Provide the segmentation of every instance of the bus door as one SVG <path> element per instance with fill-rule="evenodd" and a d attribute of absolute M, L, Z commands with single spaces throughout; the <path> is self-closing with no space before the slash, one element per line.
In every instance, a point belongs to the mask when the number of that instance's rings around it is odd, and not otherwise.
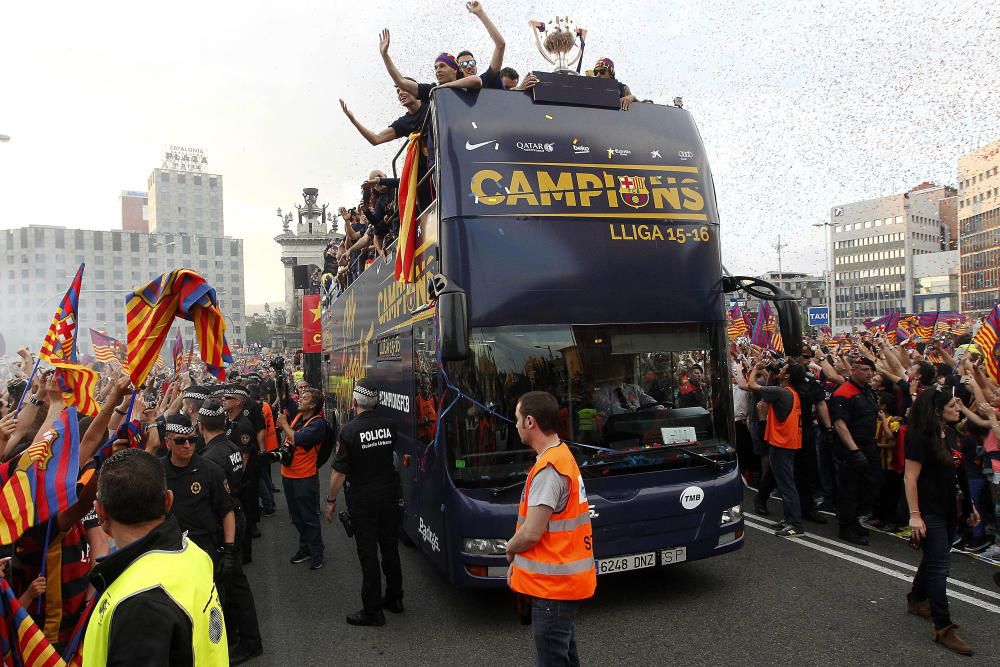
<path fill-rule="evenodd" d="M 414 404 L 412 410 L 415 437 L 410 440 L 410 460 L 400 467 L 405 507 L 404 528 L 411 539 L 443 569 L 447 571 L 447 562 L 444 514 L 442 507 L 444 500 L 444 469 L 442 465 L 444 446 L 444 434 L 439 435 L 437 447 L 434 440 L 437 434 L 441 392 L 439 385 L 440 377 L 436 358 L 433 321 L 426 319 L 414 324 L 412 330 L 413 388 Z"/>

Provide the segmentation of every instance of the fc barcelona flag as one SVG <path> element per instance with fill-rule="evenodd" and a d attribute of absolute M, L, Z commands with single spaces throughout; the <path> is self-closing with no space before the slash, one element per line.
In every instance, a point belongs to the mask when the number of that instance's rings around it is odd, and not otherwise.
<path fill-rule="evenodd" d="M 52 362 L 56 358 L 76 363 L 77 359 L 77 347 L 76 338 L 78 318 L 78 304 L 85 264 L 81 264 L 74 279 L 56 311 L 52 321 L 43 341 L 39 356 L 42 361 Z"/>
<path fill-rule="evenodd" d="M 140 386 L 153 367 L 166 340 L 175 315 L 194 322 L 202 358 L 210 372 L 220 379 L 225 380 L 224 365 L 233 361 L 225 334 L 225 321 L 219 308 L 215 290 L 203 277 L 188 269 L 177 269 L 164 275 L 126 297 L 127 349 L 127 368 L 133 384 Z"/>
<path fill-rule="evenodd" d="M 995 382 L 1000 381 L 1000 365 L 997 358 L 1000 345 L 1000 305 L 995 305 L 992 311 L 973 338 L 973 342 L 978 346 L 983 356 L 984 365 L 991 379 Z"/>
<path fill-rule="evenodd" d="M 120 342 L 104 333 L 90 328 L 90 333 L 94 355 L 97 360 L 103 363 L 109 363 L 116 360 L 120 360 L 118 352 L 121 346 Z"/>
<path fill-rule="evenodd" d="M 32 618 L 22 606 L 5 579 L 0 579 L 0 603 L 2 607 L 4 619 L 0 627 L 0 649 L 5 657 L 4 664 L 28 667 L 66 667 L 66 662 L 55 649 Z"/>
<path fill-rule="evenodd" d="M 752 343 L 769 350 L 783 351 L 783 343 L 778 325 L 777 317 L 770 301 L 762 301 L 757 315 L 757 319 L 753 330 Z"/>
<path fill-rule="evenodd" d="M 172 347 L 172 353 L 175 375 L 179 374 L 183 363 L 183 358 L 184 348 L 183 337 L 180 329 L 178 329 Z"/>
<path fill-rule="evenodd" d="M 0 491 L 0 545 L 12 544 L 30 527 L 47 520 L 77 501 L 76 484 L 79 472 L 79 439 L 77 410 L 73 407 L 66 407 L 55 422 L 54 428 L 46 432 L 41 439 L 31 445 L 14 461 L 10 461 L 0 468 L 3 485 Z"/>
<path fill-rule="evenodd" d="M 419 156 L 421 148 L 420 132 L 410 134 L 400 181 L 398 196 L 398 205 L 400 226 L 394 270 L 394 277 L 397 282 L 410 283 L 415 282 L 414 258 L 418 223 L 416 219 L 418 171 Z"/>
<path fill-rule="evenodd" d="M 866 320 L 863 324 L 867 329 L 881 331 L 885 332 L 889 344 L 895 345 L 897 342 L 897 334 L 901 316 L 899 313 L 893 312 L 874 320 Z"/>

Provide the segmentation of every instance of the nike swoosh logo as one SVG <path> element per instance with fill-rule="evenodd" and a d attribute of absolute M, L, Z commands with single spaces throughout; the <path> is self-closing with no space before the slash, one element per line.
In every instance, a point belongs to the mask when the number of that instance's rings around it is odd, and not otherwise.
<path fill-rule="evenodd" d="M 474 150 L 491 143 L 495 143 L 495 140 L 490 140 L 475 144 L 471 144 L 468 140 L 465 146 L 466 150 Z"/>

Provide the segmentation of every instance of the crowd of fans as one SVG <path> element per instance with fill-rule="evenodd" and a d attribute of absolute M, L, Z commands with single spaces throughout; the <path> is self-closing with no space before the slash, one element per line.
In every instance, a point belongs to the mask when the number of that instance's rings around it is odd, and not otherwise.
<path fill-rule="evenodd" d="M 737 442 L 744 479 L 757 490 L 754 506 L 757 515 L 770 515 L 769 499 L 776 490 L 784 516 L 775 533 L 785 538 L 805 535 L 804 522 L 827 523 L 826 515 L 836 515 L 841 540 L 866 548 L 871 529 L 900 534 L 924 553 L 907 602 L 910 613 L 934 619 L 933 639 L 962 654 L 972 650 L 957 634 L 949 616 L 945 586 L 953 547 L 1000 562 L 1000 545 L 997 541 L 1000 512 L 1000 388 L 985 369 L 984 355 L 969 335 L 938 334 L 926 341 L 895 342 L 895 335 L 874 331 L 835 338 L 806 339 L 799 357 L 791 359 L 741 340 L 731 346 Z"/>

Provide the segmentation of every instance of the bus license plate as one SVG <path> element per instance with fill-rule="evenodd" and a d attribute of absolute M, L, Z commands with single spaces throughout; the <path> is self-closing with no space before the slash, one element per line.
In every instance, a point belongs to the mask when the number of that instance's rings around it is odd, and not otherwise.
<path fill-rule="evenodd" d="M 686 561 L 686 547 L 679 547 L 660 551 L 661 563 L 663 565 L 668 565 Z"/>
<path fill-rule="evenodd" d="M 597 572 L 599 575 L 640 569 L 652 567 L 656 566 L 656 557 L 655 552 L 647 552 L 649 553 L 635 554 L 631 555 L 597 560 Z"/>

